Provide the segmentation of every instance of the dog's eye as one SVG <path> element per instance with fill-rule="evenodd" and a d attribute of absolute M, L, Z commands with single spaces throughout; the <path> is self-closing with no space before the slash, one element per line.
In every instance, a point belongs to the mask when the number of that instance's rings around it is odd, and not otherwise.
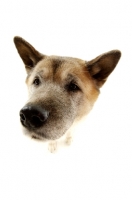
<path fill-rule="evenodd" d="M 36 77 L 33 82 L 34 85 L 38 86 L 40 83 L 40 79 L 37 77 Z"/>
<path fill-rule="evenodd" d="M 80 89 L 77 85 L 76 83 L 72 82 L 67 86 L 68 91 L 76 92 L 80 90 Z"/>

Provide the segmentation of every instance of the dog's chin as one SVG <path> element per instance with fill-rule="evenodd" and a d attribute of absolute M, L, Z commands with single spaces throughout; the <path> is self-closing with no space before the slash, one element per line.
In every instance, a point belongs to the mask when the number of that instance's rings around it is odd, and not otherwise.
<path fill-rule="evenodd" d="M 52 134 L 54 133 L 50 134 L 46 134 L 43 132 L 41 132 L 37 130 L 28 130 L 26 127 L 22 126 L 23 127 L 23 131 L 25 135 L 31 138 L 39 141 L 43 141 L 56 140 L 63 136 L 65 133 L 65 132 L 58 135 L 59 134 Z"/>

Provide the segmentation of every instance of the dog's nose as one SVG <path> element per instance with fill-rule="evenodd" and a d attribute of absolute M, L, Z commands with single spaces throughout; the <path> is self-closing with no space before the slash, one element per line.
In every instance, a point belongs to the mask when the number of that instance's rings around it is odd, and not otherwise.
<path fill-rule="evenodd" d="M 23 126 L 24 126 L 28 128 L 38 128 L 42 126 L 47 119 L 49 115 L 49 112 L 46 110 L 40 107 L 36 106 L 27 105 L 23 107 L 20 111 L 20 120 Z"/>

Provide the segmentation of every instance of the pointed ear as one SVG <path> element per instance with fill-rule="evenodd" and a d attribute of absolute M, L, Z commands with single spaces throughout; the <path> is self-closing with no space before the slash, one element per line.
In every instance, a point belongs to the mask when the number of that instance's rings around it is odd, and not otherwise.
<path fill-rule="evenodd" d="M 43 55 L 37 51 L 34 47 L 22 38 L 17 36 L 15 37 L 14 38 L 14 42 L 19 54 L 23 61 L 25 65 L 27 71 L 30 71 L 32 67 L 33 68 L 43 57 L 44 59 L 44 55 Z"/>
<path fill-rule="evenodd" d="M 94 80 L 97 86 L 97 87 L 101 88 L 100 87 L 103 85 L 110 74 L 114 69 L 116 66 L 121 56 L 121 52 L 118 50 L 114 50 L 110 51 L 106 53 L 101 55 L 90 61 L 86 62 L 87 68 L 91 76 Z"/>

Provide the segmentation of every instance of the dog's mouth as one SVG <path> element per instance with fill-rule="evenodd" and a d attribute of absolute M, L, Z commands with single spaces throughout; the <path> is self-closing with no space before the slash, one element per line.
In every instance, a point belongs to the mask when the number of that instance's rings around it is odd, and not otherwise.
<path fill-rule="evenodd" d="M 37 141 L 46 141 L 49 140 L 45 137 L 43 136 L 45 135 L 34 133 L 36 132 L 32 132 L 30 135 L 31 138 Z M 29 135 L 29 134 L 28 133 L 28 135 Z"/>
<path fill-rule="evenodd" d="M 38 136 L 32 135 L 32 138 L 36 140 L 41 140 Z"/>
<path fill-rule="evenodd" d="M 36 140 L 44 140 L 51 139 L 49 138 L 51 137 L 46 134 L 43 133 L 46 131 L 40 132 L 40 127 L 38 122 L 37 121 L 36 119 L 35 124 L 38 126 L 33 126 L 32 124 L 27 122 L 25 123 L 26 122 L 20 119 L 20 121 L 22 125 L 25 129 L 26 130 L 26 134 L 27 134 L 32 138 Z M 42 125 L 41 128 L 42 130 Z"/>

